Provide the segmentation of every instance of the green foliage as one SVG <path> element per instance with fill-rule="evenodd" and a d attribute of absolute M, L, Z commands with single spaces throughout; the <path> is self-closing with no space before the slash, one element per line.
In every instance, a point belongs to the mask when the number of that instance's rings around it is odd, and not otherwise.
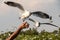
<path fill-rule="evenodd" d="M 59 30 L 56 30 L 52 32 L 47 32 L 44 30 L 40 33 L 38 33 L 35 29 L 31 30 L 32 29 L 25 31 L 21 31 L 17 37 L 16 36 L 15 40 L 60 40 L 60 27 Z M 5 40 L 11 33 L 12 35 L 12 32 L 8 32 L 0 35 L 0 40 Z"/>

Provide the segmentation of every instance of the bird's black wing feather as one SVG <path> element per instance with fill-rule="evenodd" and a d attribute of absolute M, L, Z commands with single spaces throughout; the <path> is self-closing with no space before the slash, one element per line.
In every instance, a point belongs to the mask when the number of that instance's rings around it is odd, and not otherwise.
<path fill-rule="evenodd" d="M 35 11 L 37 12 L 32 12 L 31 14 L 38 17 L 48 19 L 49 17 L 49 15 L 40 11 Z"/>
<path fill-rule="evenodd" d="M 39 26 L 44 24 L 49 25 L 56 27 L 57 27 L 59 26 L 49 23 L 40 23 L 39 21 Z M 29 20 L 35 23 L 37 21 L 32 20 L 34 19 L 29 18 Z"/>
<path fill-rule="evenodd" d="M 30 21 L 35 22 L 33 19 L 29 18 Z"/>
<path fill-rule="evenodd" d="M 24 9 L 21 4 L 9 1 L 5 2 L 4 3 L 10 6 L 17 7 L 22 10 L 24 11 Z"/>
<path fill-rule="evenodd" d="M 55 25 L 50 23 L 39 23 L 42 24 L 51 25 L 57 27 L 59 27 Z"/>

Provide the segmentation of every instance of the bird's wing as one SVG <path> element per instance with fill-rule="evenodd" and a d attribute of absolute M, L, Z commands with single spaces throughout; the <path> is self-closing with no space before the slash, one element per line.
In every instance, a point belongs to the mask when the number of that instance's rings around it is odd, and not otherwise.
<path fill-rule="evenodd" d="M 39 26 L 42 24 L 50 25 L 55 27 L 59 27 L 55 25 L 50 23 L 40 23 L 39 21 Z M 32 19 L 30 17 L 29 20 L 35 23 L 37 22 Z"/>
<path fill-rule="evenodd" d="M 34 22 L 36 27 L 39 27 L 40 26 L 40 22 L 38 22 L 30 18 L 28 19 L 33 22 Z"/>
<path fill-rule="evenodd" d="M 21 4 L 9 1 L 5 2 L 4 3 L 10 6 L 16 7 L 22 10 L 23 12 L 24 10 L 24 9 Z"/>
<path fill-rule="evenodd" d="M 42 24 L 51 25 L 57 27 L 59 27 L 55 25 L 50 23 L 39 23 Z"/>
<path fill-rule="evenodd" d="M 29 20 L 35 23 L 35 21 L 33 19 L 29 18 L 28 17 Z"/>
<path fill-rule="evenodd" d="M 35 11 L 37 12 L 31 12 L 32 15 L 42 18 L 47 19 L 51 17 L 47 14 L 40 11 Z"/>

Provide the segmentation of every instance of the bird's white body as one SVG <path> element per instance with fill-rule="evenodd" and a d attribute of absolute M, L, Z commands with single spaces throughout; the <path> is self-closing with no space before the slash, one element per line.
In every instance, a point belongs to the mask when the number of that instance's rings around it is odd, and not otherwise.
<path fill-rule="evenodd" d="M 26 10 L 22 13 L 21 18 L 21 19 L 25 19 L 29 17 L 30 16 L 30 12 Z"/>

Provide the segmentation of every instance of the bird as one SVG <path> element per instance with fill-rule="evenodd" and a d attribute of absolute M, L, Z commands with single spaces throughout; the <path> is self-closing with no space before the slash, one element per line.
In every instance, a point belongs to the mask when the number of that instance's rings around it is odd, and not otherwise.
<path fill-rule="evenodd" d="M 41 23 L 34 20 L 30 18 L 28 19 L 36 24 L 34 25 L 40 27 L 40 25 L 45 25 L 43 24 L 47 25 L 50 25 L 55 27 L 59 27 L 58 26 L 50 23 Z"/>
<path fill-rule="evenodd" d="M 8 6 L 15 7 L 21 10 L 22 11 L 24 12 L 22 13 L 18 13 L 22 15 L 18 17 L 20 18 L 18 19 L 22 19 L 23 21 L 24 22 L 27 18 L 28 20 L 31 15 L 44 19 L 47 19 L 52 20 L 52 17 L 45 13 L 40 11 L 31 12 L 24 9 L 22 5 L 18 3 L 10 1 L 5 1 L 4 3 L 8 5 Z M 38 24 L 38 23 L 37 22 L 37 24 Z"/>

